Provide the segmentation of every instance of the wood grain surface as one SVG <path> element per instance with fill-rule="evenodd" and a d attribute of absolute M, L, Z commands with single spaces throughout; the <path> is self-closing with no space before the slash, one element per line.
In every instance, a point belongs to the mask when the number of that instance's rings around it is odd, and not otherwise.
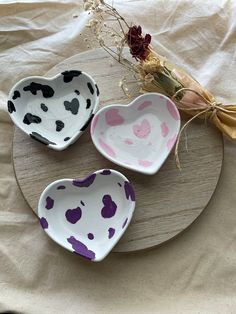
<path fill-rule="evenodd" d="M 35 213 L 37 210 L 37 204 L 40 195 L 48 183 L 61 178 L 83 178 L 91 172 L 103 168 L 113 168 L 123 173 L 134 185 L 137 200 L 135 213 L 132 222 L 123 237 L 113 250 L 117 252 L 126 252 L 149 248 L 160 244 L 174 237 L 188 227 L 200 214 L 207 205 L 213 194 L 220 176 L 223 156 L 223 144 L 221 134 L 213 127 L 200 121 L 191 124 L 187 131 L 187 135 L 182 137 L 180 144 L 180 156 L 182 171 L 176 169 L 173 152 L 169 157 L 157 175 L 149 176 L 129 171 L 110 162 L 100 155 L 92 143 L 88 129 L 75 144 L 62 152 L 54 151 L 33 140 L 16 127 L 13 142 L 13 160 L 16 177 L 21 190 L 26 200 Z M 125 69 L 117 63 L 113 62 L 109 56 L 101 49 L 97 49 L 79 54 L 59 64 L 49 71 L 46 76 L 52 76 L 59 72 L 71 69 L 84 71 L 93 76 L 99 87 L 101 94 L 101 100 L 100 107 L 114 103 L 127 103 L 132 100 L 127 98 L 119 87 L 119 81 L 125 73 Z"/>

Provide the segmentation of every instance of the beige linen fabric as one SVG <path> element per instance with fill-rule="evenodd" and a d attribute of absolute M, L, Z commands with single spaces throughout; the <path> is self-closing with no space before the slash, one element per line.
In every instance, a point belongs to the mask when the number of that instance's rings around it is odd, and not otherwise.
<path fill-rule="evenodd" d="M 1 1 L 0 8 L 0 177 L 0 313 L 9 310 L 27 314 L 56 313 L 184 313 L 203 314 L 236 313 L 236 254 L 235 250 L 236 232 L 236 146 L 226 140 L 223 171 L 218 187 L 209 205 L 197 221 L 185 232 L 167 244 L 149 251 L 132 254 L 110 254 L 102 263 L 90 263 L 64 250 L 50 240 L 39 226 L 37 219 L 25 202 L 15 180 L 11 158 L 11 145 L 13 133 L 13 127 L 6 111 L 6 98 L 10 87 L 21 78 L 30 75 L 42 75 L 59 62 L 75 54 L 88 49 L 83 39 L 87 36 L 87 14 L 82 12 L 82 1 L 27 1 Z M 235 75 L 236 1 L 223 1 L 140 0 L 120 1 L 115 1 L 117 9 L 128 19 L 140 24 L 153 35 L 153 45 L 159 52 L 185 68 L 220 99 L 229 102 L 236 101 Z M 73 19 L 72 14 L 77 14 L 79 18 Z"/>

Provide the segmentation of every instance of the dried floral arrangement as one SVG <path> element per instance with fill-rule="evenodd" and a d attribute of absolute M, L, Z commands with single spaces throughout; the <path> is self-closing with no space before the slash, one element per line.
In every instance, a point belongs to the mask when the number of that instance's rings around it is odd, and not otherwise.
<path fill-rule="evenodd" d="M 84 0 L 84 8 L 91 16 L 88 26 L 101 47 L 117 61 L 133 73 L 135 79 L 135 83 L 140 85 L 140 92 L 159 92 L 171 98 L 175 103 L 180 111 L 186 113 L 190 118 L 182 127 L 178 136 L 175 148 L 175 154 L 177 166 L 180 167 L 178 155 L 178 147 L 180 138 L 182 133 L 194 118 L 209 119 L 220 131 L 232 139 L 236 139 L 236 105 L 224 105 L 216 100 L 214 96 L 184 70 L 176 65 L 170 63 L 167 59 L 156 52 L 151 45 L 151 34 L 143 34 L 141 26 L 129 24 L 119 13 L 114 6 L 109 4 L 102 0 Z M 124 77 L 121 81 L 120 85 L 124 92 L 128 95 L 128 91 L 126 78 Z M 124 52 L 124 47 L 128 47 L 132 58 L 132 62 L 126 58 Z M 107 37 L 112 38 L 116 48 L 111 48 L 106 42 Z"/>

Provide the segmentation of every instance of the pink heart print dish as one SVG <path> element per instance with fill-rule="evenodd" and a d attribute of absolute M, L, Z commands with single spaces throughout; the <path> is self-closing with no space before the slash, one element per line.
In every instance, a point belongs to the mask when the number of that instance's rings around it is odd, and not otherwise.
<path fill-rule="evenodd" d="M 151 131 L 151 127 L 150 124 L 147 119 L 143 119 L 140 124 L 137 124 L 133 125 L 133 131 L 135 135 L 139 138 L 145 138 L 149 135 Z"/>
<path fill-rule="evenodd" d="M 119 104 L 112 104 L 106 107 L 101 108 L 95 115 L 91 125 L 91 134 L 92 140 L 95 146 L 102 155 L 112 162 L 131 170 L 150 175 L 155 174 L 160 168 L 167 158 L 175 143 L 180 127 L 180 116 L 177 108 L 173 101 L 165 96 L 157 93 L 147 93 L 138 97 L 127 105 Z"/>

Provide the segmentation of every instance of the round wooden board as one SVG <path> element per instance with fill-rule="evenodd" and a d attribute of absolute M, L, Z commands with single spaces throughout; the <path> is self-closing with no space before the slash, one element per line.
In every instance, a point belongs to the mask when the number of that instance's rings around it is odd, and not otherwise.
<path fill-rule="evenodd" d="M 92 143 L 88 129 L 77 142 L 63 152 L 54 151 L 33 140 L 16 127 L 13 142 L 13 160 L 16 177 L 23 194 L 32 209 L 36 213 L 39 196 L 43 190 L 50 182 L 62 178 L 85 178 L 89 173 L 102 168 L 112 168 L 124 173 L 134 185 L 137 200 L 135 213 L 132 222 L 123 237 L 113 250 L 117 252 L 126 252 L 149 248 L 160 244 L 174 237 L 188 227 L 200 214 L 207 205 L 215 190 L 221 171 L 223 156 L 223 144 L 221 134 L 213 127 L 207 126 L 203 121 L 192 123 L 187 132 L 188 151 L 186 148 L 186 139 L 183 135 L 180 145 L 180 156 L 182 171 L 176 169 L 173 152 L 169 157 L 159 172 L 152 176 L 143 175 L 125 169 L 113 164 L 100 155 Z M 114 103 L 126 103 L 130 102 L 119 87 L 119 82 L 125 73 L 124 67 L 114 61 L 111 65 L 111 59 L 101 48 L 76 55 L 59 64 L 48 72 L 46 76 L 52 76 L 59 72 L 70 69 L 77 69 L 82 70 L 92 75 L 98 84 L 101 94 L 101 106 Z"/>

